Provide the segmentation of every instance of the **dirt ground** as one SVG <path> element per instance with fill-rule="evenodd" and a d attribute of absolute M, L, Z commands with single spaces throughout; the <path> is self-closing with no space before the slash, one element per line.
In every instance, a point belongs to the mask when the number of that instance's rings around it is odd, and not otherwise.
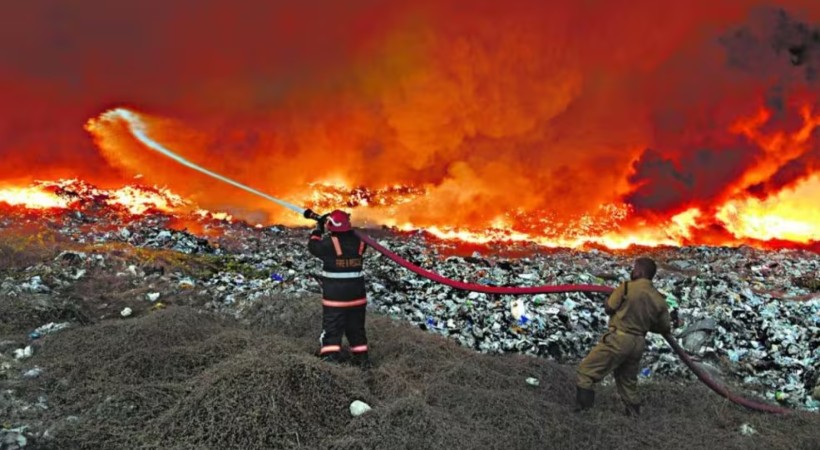
<path fill-rule="evenodd" d="M 323 363 L 313 356 L 318 344 L 321 309 L 317 297 L 287 299 L 267 299 L 241 320 L 225 318 L 193 307 L 171 307 L 138 317 L 111 319 L 72 328 L 44 337 L 26 366 L 43 368 L 40 378 L 13 381 L 16 393 L 31 402 L 47 396 L 48 408 L 36 413 L 38 426 L 48 430 L 47 437 L 29 441 L 27 449 L 596 449 L 820 449 L 820 415 L 807 413 L 778 417 L 747 411 L 723 400 L 700 384 L 679 385 L 660 382 L 643 383 L 644 415 L 636 420 L 623 416 L 612 386 L 599 389 L 595 410 L 581 414 L 574 413 L 574 368 L 527 356 L 493 356 L 476 354 L 446 339 L 373 314 L 367 320 L 375 368 L 365 373 L 354 367 Z M 353 400 L 368 402 L 373 410 L 355 419 L 348 411 Z M 6 407 L 10 422 L 33 420 L 32 412 Z M 750 436 L 739 432 L 744 423 L 756 431 Z M 524 382 L 528 376 L 541 380 L 536 388 Z"/>

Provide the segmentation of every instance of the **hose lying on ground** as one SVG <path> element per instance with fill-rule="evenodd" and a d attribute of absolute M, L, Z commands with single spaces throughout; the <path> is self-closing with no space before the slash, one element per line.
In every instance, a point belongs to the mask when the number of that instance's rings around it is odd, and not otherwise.
<path fill-rule="evenodd" d="M 497 287 L 456 281 L 422 268 L 402 258 L 363 233 L 356 231 L 357 235 L 366 243 L 401 266 L 425 278 L 458 289 L 493 294 L 519 295 L 526 294 L 579 292 L 590 292 L 611 293 L 614 289 L 608 286 L 594 285 L 563 285 L 520 287 Z M 146 126 L 138 115 L 126 109 L 119 108 L 106 113 L 107 118 L 119 118 L 128 123 L 131 133 L 148 148 L 195 170 L 270 201 L 306 217 L 319 218 L 315 213 L 242 184 L 193 163 L 163 146 L 148 136 Z M 755 402 L 735 395 L 714 381 L 703 369 L 696 365 L 671 335 L 664 335 L 666 340 L 680 358 L 696 375 L 700 380 L 718 394 L 737 404 L 753 410 L 772 413 L 785 413 L 791 410 Z"/>
<path fill-rule="evenodd" d="M 356 234 L 367 244 L 401 266 L 425 278 L 457 289 L 492 294 L 517 295 L 547 293 L 589 292 L 611 293 L 612 287 L 598 285 L 555 285 L 533 286 L 508 286 L 502 287 L 463 282 L 450 279 L 416 265 L 402 258 L 380 244 L 376 240 L 357 230 Z"/>
<path fill-rule="evenodd" d="M 718 394 L 732 402 L 753 410 L 762 412 L 782 414 L 793 412 L 792 410 L 773 405 L 757 402 L 738 396 L 716 382 L 705 370 L 695 363 L 685 350 L 680 346 L 675 337 L 669 334 L 662 335 L 670 346 L 684 363 L 698 378 L 701 381 Z"/>

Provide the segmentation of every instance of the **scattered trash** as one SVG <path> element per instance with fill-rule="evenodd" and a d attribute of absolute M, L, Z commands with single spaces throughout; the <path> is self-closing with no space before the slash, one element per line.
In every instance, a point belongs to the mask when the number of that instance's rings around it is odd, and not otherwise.
<path fill-rule="evenodd" d="M 36 329 L 30 333 L 29 338 L 35 339 L 61 330 L 70 327 L 70 322 L 57 323 L 51 322 Z"/>
<path fill-rule="evenodd" d="M 160 295 L 160 293 L 148 293 L 146 296 L 149 301 L 153 303 L 154 302 L 159 299 Z"/>
<path fill-rule="evenodd" d="M 709 339 L 712 333 L 717 328 L 717 323 L 712 318 L 705 318 L 694 323 L 686 327 L 677 337 L 682 340 L 682 345 L 689 353 L 698 354 L 703 346 Z"/>
<path fill-rule="evenodd" d="M 740 433 L 745 436 L 749 436 L 755 434 L 756 434 L 756 430 L 751 426 L 745 423 L 740 426 Z"/>
<path fill-rule="evenodd" d="M 36 367 L 26 371 L 23 375 L 23 377 L 27 379 L 37 378 L 38 377 L 43 373 L 42 369 Z"/>
<path fill-rule="evenodd" d="M 350 408 L 350 412 L 352 416 L 357 417 L 373 409 L 367 404 L 361 401 L 356 400 L 351 403 Z"/>
<path fill-rule="evenodd" d="M 194 287 L 195 287 L 195 281 L 189 278 L 184 278 L 179 281 L 178 286 L 179 288 L 184 289 L 190 289 Z"/>
<path fill-rule="evenodd" d="M 528 385 L 534 386 L 538 386 L 540 385 L 540 381 L 536 378 L 530 377 L 525 380 Z"/>
<path fill-rule="evenodd" d="M 125 307 L 120 313 L 121 316 L 124 317 L 129 317 L 132 313 L 132 309 L 128 307 Z"/>
<path fill-rule="evenodd" d="M 14 352 L 14 358 L 18 360 L 21 360 L 26 359 L 32 356 L 33 354 L 33 348 L 30 346 L 26 346 L 25 348 L 21 349 L 16 349 Z"/>
<path fill-rule="evenodd" d="M 28 427 L 24 426 L 23 427 L 11 428 L 0 428 L 0 448 L 7 449 L 23 448 L 29 443 L 24 433 Z"/>
<path fill-rule="evenodd" d="M 519 298 L 515 300 L 511 303 L 511 313 L 514 319 L 517 320 L 521 319 L 527 312 L 526 305 L 525 307 L 524 300 Z"/>

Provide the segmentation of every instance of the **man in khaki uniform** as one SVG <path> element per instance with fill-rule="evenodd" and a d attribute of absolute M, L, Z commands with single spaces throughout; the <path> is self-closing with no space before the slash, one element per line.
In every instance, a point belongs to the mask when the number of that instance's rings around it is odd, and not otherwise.
<path fill-rule="evenodd" d="M 613 371 L 618 393 L 625 404 L 627 415 L 639 415 L 640 401 L 637 390 L 637 376 L 640 370 L 640 361 L 645 348 L 645 336 L 647 332 L 666 334 L 671 332 L 671 316 L 665 299 L 652 284 L 656 271 L 656 263 L 650 258 L 638 258 L 634 264 L 631 275 L 631 281 L 623 283 L 610 295 L 605 304 L 605 311 L 610 316 L 609 329 L 578 367 L 577 390 L 577 411 L 593 407 L 595 394 L 594 385 Z"/>

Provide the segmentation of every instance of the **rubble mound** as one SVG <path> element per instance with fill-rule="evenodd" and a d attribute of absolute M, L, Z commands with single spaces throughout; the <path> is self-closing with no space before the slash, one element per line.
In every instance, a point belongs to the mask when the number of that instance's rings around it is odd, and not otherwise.
<path fill-rule="evenodd" d="M 321 306 L 316 296 L 266 299 L 240 320 L 188 307 L 171 307 L 138 317 L 73 327 L 42 338 L 37 353 L 26 362 L 44 370 L 22 390 L 30 397 L 47 394 L 49 407 L 42 412 L 40 432 L 30 436 L 27 448 L 54 449 L 120 449 L 315 448 L 319 449 L 422 448 L 474 449 L 479 448 L 808 448 L 820 441 L 820 421 L 815 413 L 777 417 L 749 412 L 727 402 L 696 383 L 642 382 L 641 390 L 645 398 L 644 414 L 638 421 L 624 417 L 611 385 L 600 388 L 595 410 L 574 415 L 574 368 L 527 355 L 483 355 L 462 347 L 451 340 L 373 313 L 367 318 L 375 367 L 367 373 L 351 366 L 326 364 L 315 358 Z M 362 416 L 352 417 L 348 406 L 357 399 L 373 407 Z M 527 377 L 538 380 L 537 386 L 526 382 Z"/>

